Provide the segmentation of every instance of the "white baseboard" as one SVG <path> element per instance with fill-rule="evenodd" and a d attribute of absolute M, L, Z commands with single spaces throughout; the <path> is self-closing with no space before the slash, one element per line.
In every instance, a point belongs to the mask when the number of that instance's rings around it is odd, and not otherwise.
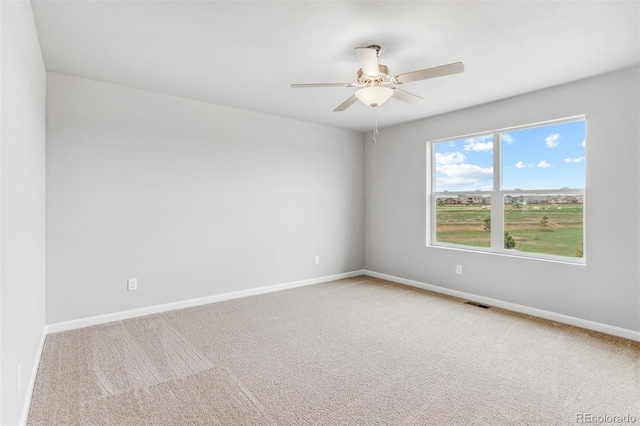
<path fill-rule="evenodd" d="M 600 332 L 632 340 L 640 341 L 640 331 L 636 331 L 609 325 L 561 314 L 530 307 L 481 296 L 424 283 L 368 270 L 364 270 L 364 274 L 370 276 L 435 292 L 467 300 L 471 300 L 477 302 L 517 312 L 566 324 Z"/>
<path fill-rule="evenodd" d="M 349 272 L 298 281 L 267 286 L 209 296 L 142 308 L 90 317 L 50 324 L 47 327 L 47 332 L 51 333 L 65 331 L 137 317 L 159 313 L 223 301 L 278 291 L 352 277 L 365 274 L 363 270 L 359 270 Z"/>
<path fill-rule="evenodd" d="M 46 324 L 43 328 L 41 337 L 35 358 L 31 369 L 30 376 L 28 381 L 28 385 L 20 421 L 20 425 L 26 425 L 27 423 L 30 407 L 32 397 L 37 373 L 39 367 L 42 354 L 46 337 L 48 333 Z"/>

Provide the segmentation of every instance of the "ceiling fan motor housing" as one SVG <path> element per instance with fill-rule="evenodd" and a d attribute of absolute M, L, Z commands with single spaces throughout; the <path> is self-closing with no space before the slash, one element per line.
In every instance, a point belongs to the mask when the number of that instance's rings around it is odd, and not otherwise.
<path fill-rule="evenodd" d="M 375 76 L 366 75 L 361 67 L 357 73 L 357 81 L 362 84 L 373 85 L 377 85 L 392 82 L 389 73 L 387 65 L 378 64 L 379 74 Z"/>

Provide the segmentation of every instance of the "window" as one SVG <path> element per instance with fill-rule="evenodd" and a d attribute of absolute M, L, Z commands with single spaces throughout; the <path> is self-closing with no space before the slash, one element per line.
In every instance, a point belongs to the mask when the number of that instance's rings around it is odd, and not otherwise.
<path fill-rule="evenodd" d="M 430 246 L 461 248 L 580 263 L 584 263 L 584 229 L 586 124 L 583 116 L 554 122 L 495 131 L 460 138 L 429 142 L 430 168 L 428 175 L 430 194 Z"/>

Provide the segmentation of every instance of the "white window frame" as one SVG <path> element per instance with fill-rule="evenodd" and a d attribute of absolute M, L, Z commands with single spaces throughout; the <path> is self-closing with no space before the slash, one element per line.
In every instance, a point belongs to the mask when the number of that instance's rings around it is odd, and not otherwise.
<path fill-rule="evenodd" d="M 426 243 L 427 247 L 487 253 L 582 265 L 586 264 L 587 249 L 586 230 L 586 213 L 587 195 L 586 180 L 588 155 L 585 161 L 585 188 L 577 188 L 508 190 L 502 189 L 502 143 L 500 135 L 505 132 L 522 130 L 580 121 L 585 121 L 585 141 L 587 137 L 587 121 L 585 115 L 579 115 L 565 118 L 506 128 L 434 140 L 426 142 L 427 146 L 427 162 L 426 227 Z M 516 250 L 504 248 L 504 196 L 509 195 L 525 196 L 530 195 L 546 195 L 550 193 L 560 195 L 582 195 L 583 201 L 583 257 L 569 257 L 540 253 L 521 252 Z M 493 187 L 492 191 L 450 192 L 435 192 L 435 147 L 437 143 L 447 142 L 487 135 L 493 135 Z M 435 211 L 437 197 L 456 194 L 484 196 L 491 196 L 491 244 L 489 248 L 441 242 L 436 241 L 436 216 Z"/>

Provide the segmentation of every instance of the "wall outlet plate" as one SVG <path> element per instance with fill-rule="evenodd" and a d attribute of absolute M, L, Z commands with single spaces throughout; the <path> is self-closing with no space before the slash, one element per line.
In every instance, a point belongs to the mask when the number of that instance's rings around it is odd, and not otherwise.
<path fill-rule="evenodd" d="M 127 282 L 127 287 L 128 291 L 137 290 L 137 278 L 129 278 Z"/>

